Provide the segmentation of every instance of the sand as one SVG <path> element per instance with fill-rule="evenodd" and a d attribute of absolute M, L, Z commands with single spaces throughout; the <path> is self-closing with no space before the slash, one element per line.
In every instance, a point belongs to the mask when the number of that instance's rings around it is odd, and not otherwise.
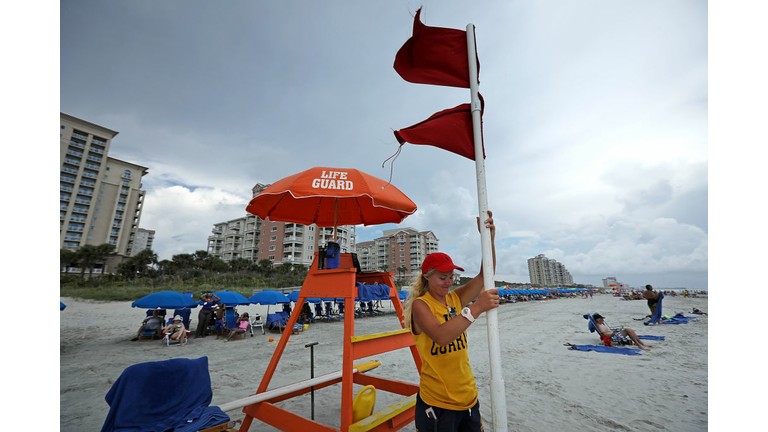
<path fill-rule="evenodd" d="M 649 313 L 645 301 L 626 301 L 610 295 L 597 295 L 590 299 L 572 298 L 501 305 L 498 314 L 509 431 L 702 431 L 708 429 L 708 316 L 699 316 L 699 321 L 687 324 L 644 326 L 641 319 Z M 226 343 L 213 337 L 191 340 L 187 347 L 166 346 L 159 341 L 131 342 L 146 311 L 129 307 L 131 302 L 97 302 L 60 298 L 68 306 L 60 314 L 60 431 L 99 431 L 110 408 L 103 398 L 125 367 L 147 361 L 208 356 L 213 389 L 213 406 L 254 394 L 277 345 L 267 339 L 281 336 L 269 333 Z M 319 341 L 314 348 L 315 376 L 341 369 L 342 322 L 313 324 L 303 333 L 291 336 L 269 389 L 310 378 L 310 351 L 304 344 Z M 597 334 L 589 333 L 583 313 L 601 312 L 610 326 L 631 327 L 639 334 L 665 336 L 666 341 L 651 341 L 651 351 L 635 356 L 569 350 L 564 343 L 599 345 Z M 471 364 L 474 371 L 486 430 L 492 432 L 486 323 L 484 314 L 468 331 Z M 408 349 L 370 358 L 383 364 L 369 373 L 418 383 L 418 376 Z M 315 420 L 332 427 L 340 426 L 339 384 L 315 392 Z M 356 319 L 355 332 L 358 336 L 399 328 L 396 315 L 388 302 L 384 302 L 385 316 Z M 684 298 L 680 296 L 663 299 L 664 314 L 681 312 L 690 317 L 693 306 L 708 312 L 708 298 Z M 284 408 L 308 417 L 311 407 L 309 394 L 279 403 Z M 401 397 L 379 391 L 376 411 L 396 401 Z M 252 305 L 238 310 L 265 315 L 266 306 Z M 275 429 L 255 420 L 250 431 L 271 431 Z M 229 412 L 231 419 L 243 419 L 242 411 Z M 402 430 L 414 431 L 413 423 Z M 194 328 L 197 313 L 195 309 L 192 315 Z"/>

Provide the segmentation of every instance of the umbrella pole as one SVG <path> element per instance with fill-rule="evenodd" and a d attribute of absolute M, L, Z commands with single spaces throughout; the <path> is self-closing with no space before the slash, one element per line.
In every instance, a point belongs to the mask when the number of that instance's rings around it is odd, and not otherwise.
<path fill-rule="evenodd" d="M 479 215 L 481 223 L 481 236 L 483 267 L 482 271 L 485 290 L 494 289 L 494 273 L 490 230 L 485 228 L 482 222 L 487 218 L 488 204 L 483 152 L 481 106 L 478 94 L 478 77 L 474 25 L 470 23 L 466 27 L 472 116 L 477 184 Z M 491 407 L 493 416 L 494 432 L 507 432 L 507 421 L 504 380 L 502 375 L 497 308 L 486 311 L 487 329 L 490 363 L 490 371 Z"/>
<path fill-rule="evenodd" d="M 338 215 L 338 198 L 335 198 L 334 211 L 334 234 L 333 236 L 335 244 L 337 241 L 337 235 Z"/>

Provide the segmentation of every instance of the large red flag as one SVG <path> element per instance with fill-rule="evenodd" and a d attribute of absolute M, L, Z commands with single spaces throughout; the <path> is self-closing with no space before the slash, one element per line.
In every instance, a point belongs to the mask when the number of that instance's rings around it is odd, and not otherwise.
<path fill-rule="evenodd" d="M 433 115 L 426 120 L 406 128 L 394 131 L 394 135 L 401 145 L 407 142 L 412 144 L 429 145 L 441 148 L 465 157 L 474 161 L 475 157 L 473 133 L 473 125 L 470 104 L 463 104 L 456 107 L 438 112 Z M 484 101 L 480 95 L 482 110 L 484 110 Z M 485 158 L 485 152 L 483 147 L 483 158 Z"/>
<path fill-rule="evenodd" d="M 420 20 L 420 7 L 414 18 L 413 33 L 412 37 L 406 41 L 396 55 L 394 68 L 403 79 L 409 82 L 466 88 L 470 88 L 469 77 L 467 38 L 466 31 L 455 29 L 425 26 Z M 479 59 L 477 65 L 479 74 Z"/>

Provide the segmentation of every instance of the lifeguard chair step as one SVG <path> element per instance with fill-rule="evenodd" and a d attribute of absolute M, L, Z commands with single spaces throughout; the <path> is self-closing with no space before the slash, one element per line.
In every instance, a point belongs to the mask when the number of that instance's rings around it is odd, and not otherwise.
<path fill-rule="evenodd" d="M 389 406 L 379 411 L 374 413 L 370 416 L 350 425 L 348 431 L 351 432 L 360 432 L 371 431 L 387 422 L 396 418 L 415 406 L 416 402 L 416 393 L 395 404 Z M 407 420 L 404 419 L 403 424 L 406 424 L 414 419 L 410 415 Z M 396 420 L 394 426 L 398 426 Z M 389 427 L 384 430 L 390 430 Z"/>

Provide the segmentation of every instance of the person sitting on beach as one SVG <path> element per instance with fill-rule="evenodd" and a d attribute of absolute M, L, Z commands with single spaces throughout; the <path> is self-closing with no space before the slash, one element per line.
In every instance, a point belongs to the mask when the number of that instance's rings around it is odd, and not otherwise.
<path fill-rule="evenodd" d="M 249 315 L 247 312 L 240 315 L 237 319 L 236 324 L 236 328 L 232 329 L 229 334 L 225 340 L 225 342 L 229 341 L 232 338 L 237 334 L 246 333 L 249 323 Z"/>
<path fill-rule="evenodd" d="M 648 284 L 644 293 L 643 291 L 642 297 L 646 299 L 649 308 L 651 312 L 652 317 L 655 313 L 655 312 L 660 294 L 660 292 L 654 292 L 652 285 Z"/>
<path fill-rule="evenodd" d="M 184 347 L 185 345 L 184 341 L 186 337 L 186 329 L 182 321 L 182 317 L 180 315 L 176 315 L 173 319 L 172 323 L 165 327 L 162 332 L 164 335 L 168 333 L 171 340 L 177 340 L 180 342 L 180 346 Z"/>
<path fill-rule="evenodd" d="M 604 317 L 599 314 L 594 314 L 593 317 L 600 333 L 609 338 L 616 343 L 626 343 L 630 341 L 643 350 L 649 351 L 652 345 L 647 345 L 640 341 L 633 329 L 627 328 L 623 329 L 620 331 L 614 331 L 604 324 Z"/>
<path fill-rule="evenodd" d="M 161 327 L 162 319 L 159 315 L 159 310 L 154 310 L 152 316 L 145 318 L 140 328 L 138 329 L 136 337 L 132 341 L 138 340 L 141 335 L 143 331 L 158 331 Z"/>
<path fill-rule="evenodd" d="M 421 431 L 437 430 L 437 423 L 454 426 L 443 430 L 459 430 L 456 426 L 461 425 L 461 431 L 482 431 L 482 423 L 479 406 L 477 386 L 469 363 L 467 331 L 471 324 L 483 313 L 499 306 L 498 289 L 483 290 L 483 270 L 465 285 L 452 290 L 455 270 L 463 271 L 444 253 L 434 252 L 425 258 L 421 267 L 421 273 L 416 276 L 404 305 L 405 328 L 410 329 L 416 346 L 423 360 L 415 409 L 415 428 Z M 488 210 L 488 217 L 484 222 L 490 233 L 494 270 L 496 262 L 494 242 L 495 234 L 492 213 Z M 481 229 L 479 217 L 476 224 Z"/>

